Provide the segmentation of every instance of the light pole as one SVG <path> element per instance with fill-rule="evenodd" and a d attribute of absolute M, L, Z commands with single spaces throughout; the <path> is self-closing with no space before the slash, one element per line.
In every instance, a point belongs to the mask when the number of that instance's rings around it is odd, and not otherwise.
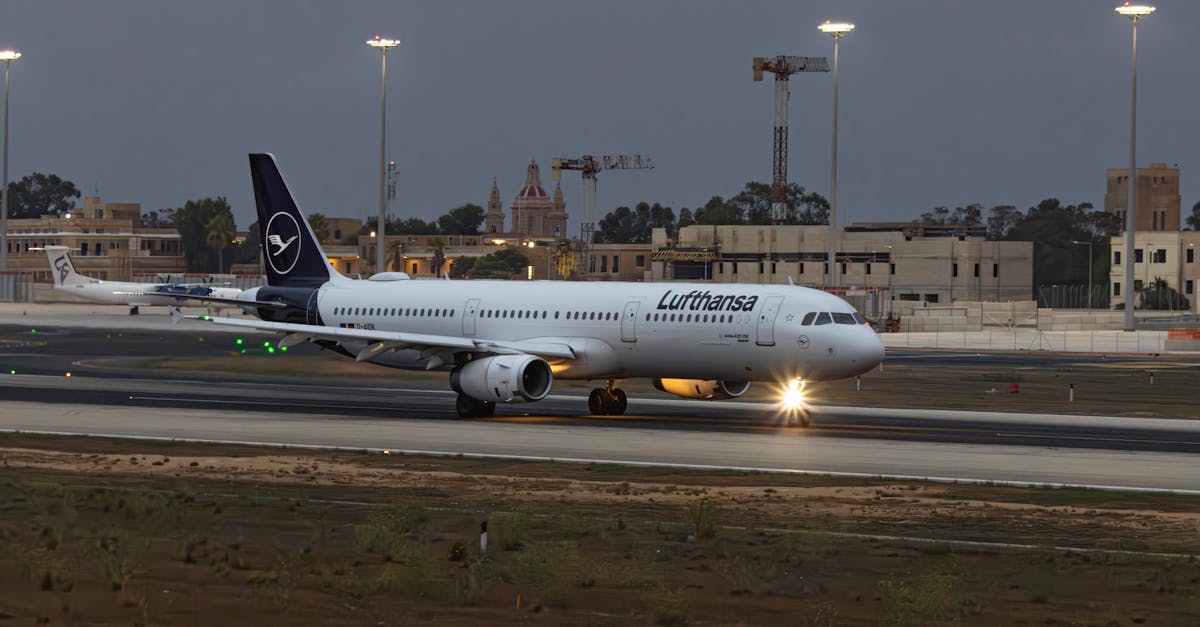
<path fill-rule="evenodd" d="M 1131 5 L 1127 2 L 1115 9 L 1120 14 L 1130 18 L 1133 23 L 1132 50 L 1131 120 L 1130 125 L 1130 155 L 1128 177 L 1128 196 L 1126 216 L 1125 302 L 1124 315 L 1124 331 L 1135 331 L 1133 288 L 1134 280 L 1133 254 L 1135 245 L 1135 239 L 1136 131 L 1137 75 L 1137 26 L 1140 19 L 1154 12 L 1156 7 L 1145 5 Z"/>
<path fill-rule="evenodd" d="M 386 149 L 386 55 L 388 50 L 399 45 L 400 41 L 396 39 L 388 39 L 377 37 L 367 41 L 368 45 L 381 51 L 381 123 L 379 177 L 379 198 L 376 246 L 376 272 L 384 272 L 386 268 L 385 234 L 386 228 L 386 197 L 385 188 L 387 164 L 385 153 Z"/>
<path fill-rule="evenodd" d="M 0 192 L 0 271 L 7 271 L 8 241 L 8 198 L 9 194 L 8 155 L 9 136 L 8 129 L 9 107 L 9 73 L 11 62 L 18 59 L 22 56 L 20 52 L 9 50 L 0 51 L 0 62 L 4 62 L 4 104 L 3 127 L 3 164 L 0 173 L 0 184 L 3 188 Z"/>
<path fill-rule="evenodd" d="M 846 23 L 833 23 L 828 20 L 817 28 L 821 31 L 832 36 L 835 42 L 833 71 L 834 81 L 832 130 L 831 183 L 830 211 L 827 241 L 828 269 L 826 279 L 827 286 L 833 287 L 836 274 L 836 245 L 835 241 L 837 220 L 837 170 L 838 92 L 839 60 L 839 45 L 841 37 L 855 28 L 854 24 Z"/>
<path fill-rule="evenodd" d="M 1076 245 L 1088 245 L 1088 283 L 1087 304 L 1089 312 L 1092 308 L 1092 258 L 1092 251 L 1093 241 L 1073 241 L 1071 242 Z"/>

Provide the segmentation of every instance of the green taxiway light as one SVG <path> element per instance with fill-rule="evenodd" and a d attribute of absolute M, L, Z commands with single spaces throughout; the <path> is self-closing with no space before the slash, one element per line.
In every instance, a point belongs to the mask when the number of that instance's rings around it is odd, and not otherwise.
<path fill-rule="evenodd" d="M 35 334 L 37 333 L 37 329 L 36 328 L 32 328 L 31 331 L 31 333 Z"/>
<path fill-rule="evenodd" d="M 10 369 L 10 374 L 13 375 L 17 374 L 16 373 L 15 369 L 11 370 Z"/>
<path fill-rule="evenodd" d="M 285 346 L 283 346 L 279 349 L 283 352 L 287 352 L 288 348 Z"/>
<path fill-rule="evenodd" d="M 272 347 L 270 347 L 267 349 L 269 354 L 273 354 L 275 353 L 275 349 Z"/>
<path fill-rule="evenodd" d="M 238 345 L 242 345 L 243 343 L 243 339 L 241 338 L 237 338 L 234 342 Z"/>
<path fill-rule="evenodd" d="M 268 341 L 264 341 L 263 346 L 264 347 L 269 348 L 270 346 L 270 342 Z"/>

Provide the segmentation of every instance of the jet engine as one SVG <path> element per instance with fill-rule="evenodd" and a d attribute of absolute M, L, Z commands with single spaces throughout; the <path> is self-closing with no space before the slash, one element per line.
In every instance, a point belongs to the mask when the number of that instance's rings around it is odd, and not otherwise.
<path fill-rule="evenodd" d="M 653 383 L 656 389 L 684 398 L 710 400 L 720 400 L 740 397 L 747 391 L 750 385 L 749 381 L 698 380 L 690 379 L 655 379 Z"/>
<path fill-rule="evenodd" d="M 542 358 L 531 355 L 498 355 L 474 360 L 454 369 L 450 376 L 450 385 L 457 392 L 481 401 L 512 403 L 539 401 L 545 397 L 551 389 L 553 377 L 549 364 Z"/>

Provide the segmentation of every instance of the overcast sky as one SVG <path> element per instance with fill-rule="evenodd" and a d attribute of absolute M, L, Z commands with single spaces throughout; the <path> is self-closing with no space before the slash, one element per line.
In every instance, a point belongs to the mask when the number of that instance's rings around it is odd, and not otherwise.
<path fill-rule="evenodd" d="M 917 0 L 902 2 L 525 1 L 359 2 L 224 1 L 178 2 L 8 0 L 0 10 L 0 47 L 14 47 L 26 55 L 12 65 L 10 178 L 36 171 L 55 173 L 112 202 L 140 202 L 144 209 L 181 206 L 188 198 L 228 196 L 241 229 L 254 220 L 246 152 L 274 152 L 303 210 L 334 216 L 373 215 L 377 202 L 380 55 L 363 42 L 376 33 L 404 42 L 389 54 L 388 154 L 401 168 L 394 213 L 431 218 L 468 201 L 484 205 L 495 176 L 507 209 L 531 157 L 541 163 L 546 186 L 552 156 L 639 152 L 655 159 L 655 171 L 601 174 L 598 213 L 642 200 L 695 208 L 713 195 L 731 196 L 748 180 L 770 181 L 773 85 L 752 82 L 751 57 L 790 54 L 832 57 L 832 40 L 815 29 L 827 17 L 857 23 L 841 47 L 839 220 L 908 220 L 937 205 L 1012 204 L 1025 208 L 1048 196 L 1103 206 L 1106 168 L 1128 165 L 1131 26 L 1110 0 L 976 2 Z M 1184 213 L 1200 198 L 1200 2 L 1170 0 L 1139 27 L 1139 163 L 1180 164 Z M 797 75 L 792 79 L 790 179 L 826 195 L 829 190 L 832 74 Z M 579 208 L 579 179 L 569 172 L 563 182 L 569 211 Z"/>

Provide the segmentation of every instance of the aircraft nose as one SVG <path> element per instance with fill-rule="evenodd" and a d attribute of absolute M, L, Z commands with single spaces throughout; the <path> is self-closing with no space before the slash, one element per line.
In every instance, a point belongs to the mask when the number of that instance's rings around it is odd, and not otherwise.
<path fill-rule="evenodd" d="M 883 361 L 885 354 L 885 347 L 879 335 L 867 325 L 861 325 L 859 329 L 852 352 L 852 365 L 857 374 L 862 374 L 875 368 Z"/>

